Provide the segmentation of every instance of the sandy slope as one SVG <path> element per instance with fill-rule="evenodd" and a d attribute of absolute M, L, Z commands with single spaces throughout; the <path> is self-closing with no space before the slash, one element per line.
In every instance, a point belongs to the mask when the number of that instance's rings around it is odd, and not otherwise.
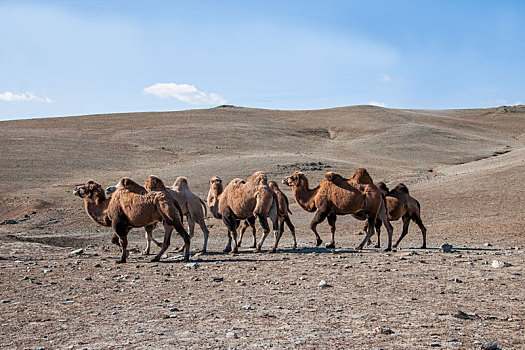
<path fill-rule="evenodd" d="M 203 348 L 268 346 L 309 348 L 357 346 L 363 348 L 423 348 L 435 343 L 447 348 L 472 348 L 493 340 L 503 348 L 518 348 L 524 341 L 523 251 L 525 240 L 525 108 L 520 106 L 480 110 L 391 110 L 367 105 L 314 111 L 275 111 L 232 107 L 178 112 L 125 114 L 0 122 L 0 220 L 13 219 L 19 223 L 0 225 L 0 276 L 2 299 L 11 301 L 1 304 L 1 348 L 42 347 L 50 348 L 77 347 L 188 347 L 197 342 Z M 277 255 L 254 254 L 246 247 L 238 257 L 216 254 L 198 258 L 198 269 L 187 269 L 170 259 L 154 266 L 134 252 L 128 265 L 116 268 L 113 262 L 119 253 L 108 244 L 109 230 L 95 225 L 83 212 L 81 201 L 70 194 L 74 185 L 93 178 L 106 187 L 125 175 L 140 181 L 153 172 L 170 184 L 179 175 L 187 176 L 194 191 L 205 198 L 209 178 L 215 174 L 227 181 L 262 169 L 277 181 L 296 170 L 304 171 L 314 184 L 329 170 L 350 176 L 357 167 L 367 167 L 376 181 L 384 180 L 392 185 L 403 180 L 422 205 L 423 220 L 428 229 L 429 250 L 414 250 L 422 240 L 415 224 L 398 252 L 386 254 L 372 248 L 360 253 L 351 250 L 363 237 L 351 235 L 363 224 L 349 217 L 339 217 L 336 254 L 323 248 L 312 249 L 313 237 L 307 225 L 314 215 L 301 210 L 294 202 L 291 207 L 301 249 L 290 252 L 291 238 L 286 233 L 280 246 L 285 250 Z M 210 218 L 212 251 L 219 252 L 225 243 L 223 224 Z M 439 253 L 436 248 L 445 241 L 461 249 L 451 254 Z M 132 246 L 143 247 L 142 230 L 132 231 Z M 81 257 L 67 257 L 70 249 L 91 245 Z M 493 258 L 509 262 L 512 267 L 497 269 L 490 268 Z M 374 329 L 384 324 L 396 332 L 391 335 L 375 334 Z M 452 315 L 459 310 L 470 313 L 471 320 L 459 320 Z M 333 286 L 324 290 L 316 286 L 322 278 Z M 203 243 L 198 233 L 192 244 L 195 249 Z M 321 235 L 327 240 L 327 224 L 321 224 Z M 394 224 L 396 238 L 401 228 L 399 222 Z M 214 282 L 212 277 L 224 277 L 223 282 Z M 177 306 L 182 312 L 168 311 Z"/>

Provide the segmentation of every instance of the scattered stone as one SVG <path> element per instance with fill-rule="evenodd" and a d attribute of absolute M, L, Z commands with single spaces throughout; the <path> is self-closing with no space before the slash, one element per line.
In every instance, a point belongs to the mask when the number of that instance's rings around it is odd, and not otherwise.
<path fill-rule="evenodd" d="M 342 330 L 343 333 L 353 333 L 353 330 L 352 329 L 344 328 Z"/>
<path fill-rule="evenodd" d="M 483 344 L 481 348 L 483 350 L 497 350 L 498 348 L 497 344 L 492 342 L 488 342 L 484 344 Z"/>
<path fill-rule="evenodd" d="M 459 311 L 453 315 L 456 318 L 468 320 L 472 319 L 471 318 L 469 315 L 461 311 Z"/>
<path fill-rule="evenodd" d="M 0 225 L 12 224 L 16 224 L 19 222 L 16 220 L 10 219 L 6 219 L 8 220 L 5 220 L 1 222 L 0 221 Z"/>
<path fill-rule="evenodd" d="M 494 268 L 510 267 L 511 265 L 509 263 L 497 260 L 493 260 L 491 266 Z"/>
<path fill-rule="evenodd" d="M 43 271 L 44 275 L 45 274 L 49 273 L 53 271 L 52 269 L 46 269 L 44 270 Z"/>
<path fill-rule="evenodd" d="M 94 265 L 95 268 L 99 268 L 103 266 L 99 263 L 98 263 Z"/>
<path fill-rule="evenodd" d="M 445 253 L 449 253 L 453 251 L 452 250 L 453 246 L 450 244 L 445 243 L 440 246 L 440 251 Z"/>
<path fill-rule="evenodd" d="M 239 337 L 237 333 L 233 332 L 227 332 L 226 334 L 226 338 L 235 339 L 237 339 Z"/>
<path fill-rule="evenodd" d="M 69 255 L 73 256 L 74 255 L 80 255 L 84 253 L 84 251 L 81 247 L 80 249 L 74 250 L 69 253 Z"/>
<path fill-rule="evenodd" d="M 324 289 L 325 288 L 331 287 L 331 285 L 329 285 L 326 281 L 322 280 L 318 283 L 318 286 Z"/>
<path fill-rule="evenodd" d="M 441 347 L 441 344 L 437 343 L 430 343 L 429 346 L 432 347 Z"/>
<path fill-rule="evenodd" d="M 255 310 L 255 308 L 250 305 L 245 305 L 244 304 L 243 309 L 248 310 Z"/>
<path fill-rule="evenodd" d="M 215 282 L 222 282 L 224 279 L 224 277 L 213 277 L 212 281 L 213 280 Z"/>
<path fill-rule="evenodd" d="M 449 338 L 448 337 L 447 342 L 455 342 L 458 340 L 455 338 Z"/>
<path fill-rule="evenodd" d="M 375 333 L 388 335 L 395 334 L 395 332 L 386 326 L 383 325 L 383 326 L 378 327 L 374 329 L 374 331 Z"/>
<path fill-rule="evenodd" d="M 92 279 L 92 277 L 90 276 L 86 276 L 84 279 L 84 280 L 89 281 L 93 280 Z"/>
<path fill-rule="evenodd" d="M 6 303 L 10 303 L 11 301 L 12 300 L 4 299 L 6 300 L 1 300 L 1 303 L 5 304 Z"/>
<path fill-rule="evenodd" d="M 457 278 L 454 278 L 454 282 L 459 283 L 463 283 L 463 281 Z"/>
<path fill-rule="evenodd" d="M 168 310 L 171 312 L 180 312 L 181 310 L 175 307 L 171 308 Z"/>
<path fill-rule="evenodd" d="M 188 269 L 197 269 L 198 265 L 198 264 L 194 262 L 195 263 L 189 263 L 184 265 L 185 268 Z"/>
<path fill-rule="evenodd" d="M 491 247 L 493 245 L 490 243 L 485 243 L 484 245 L 487 247 Z"/>

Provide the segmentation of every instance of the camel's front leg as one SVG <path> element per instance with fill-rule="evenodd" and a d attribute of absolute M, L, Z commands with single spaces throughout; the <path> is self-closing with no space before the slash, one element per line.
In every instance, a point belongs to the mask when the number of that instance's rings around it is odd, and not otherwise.
<path fill-rule="evenodd" d="M 270 231 L 270 230 L 266 217 L 262 216 L 263 215 L 258 215 L 259 222 L 261 226 L 263 229 L 263 235 L 259 243 L 255 249 L 254 252 L 260 252 L 263 244 L 266 238 Z"/>
<path fill-rule="evenodd" d="M 326 248 L 335 248 L 335 233 L 336 229 L 335 225 L 337 217 L 335 213 L 334 215 L 333 213 L 329 215 L 328 216 L 327 218 L 330 229 L 331 234 L 331 238 L 330 242 L 326 245 Z"/>
<path fill-rule="evenodd" d="M 160 251 L 151 261 L 152 262 L 156 262 L 160 261 L 161 258 L 164 253 L 168 248 L 170 246 L 171 236 L 173 230 L 173 226 L 170 225 L 165 222 L 163 222 L 164 229 L 165 231 L 164 238 L 161 250 Z"/>
<path fill-rule="evenodd" d="M 114 223 L 113 222 L 112 227 L 117 236 L 118 236 L 119 242 L 121 249 L 121 258 L 115 262 L 118 263 L 125 263 L 127 259 L 128 255 L 127 247 L 128 243 L 127 236 L 130 229 L 130 228 L 127 227 L 120 224 L 116 224 Z"/>
<path fill-rule="evenodd" d="M 248 222 L 245 220 L 240 230 L 240 233 L 238 242 L 238 246 L 240 247 L 242 243 L 242 240 L 244 236 L 244 234 L 248 227 L 250 226 Z"/>
<path fill-rule="evenodd" d="M 316 228 L 318 224 L 322 222 L 328 216 L 328 212 L 325 210 L 318 209 L 313 219 L 310 224 L 310 229 L 314 232 L 317 242 L 316 241 L 316 246 L 320 246 L 322 244 L 322 240 L 319 235 Z"/>

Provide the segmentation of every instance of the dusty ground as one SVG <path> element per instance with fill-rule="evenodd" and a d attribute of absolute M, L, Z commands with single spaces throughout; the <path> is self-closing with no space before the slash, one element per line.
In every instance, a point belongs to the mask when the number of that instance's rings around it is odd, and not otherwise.
<path fill-rule="evenodd" d="M 525 250 L 525 107 L 511 107 L 481 110 L 415 111 L 360 106 L 318 111 L 275 111 L 239 108 L 223 108 L 179 112 L 108 115 L 0 122 L 0 242 L 0 348 L 269 348 L 478 348 L 491 341 L 503 349 L 525 348 L 525 285 L 523 281 Z M 152 172 L 170 184 L 180 174 L 188 177 L 191 189 L 205 199 L 209 177 L 216 174 L 226 181 L 264 169 L 276 181 L 298 169 L 305 172 L 313 185 L 328 171 L 337 171 L 349 177 L 358 166 L 367 167 L 376 181 L 404 182 L 422 205 L 422 219 L 428 229 L 428 250 L 417 249 L 422 237 L 415 224 L 397 252 L 387 253 L 370 248 L 358 253 L 352 249 L 364 237 L 352 235 L 363 224 L 348 216 L 337 219 L 336 250 L 313 248 L 313 236 L 307 226 L 314 214 L 304 212 L 291 199 L 292 219 L 298 231 L 299 250 L 291 250 L 291 235 L 286 231 L 277 254 L 254 254 L 246 246 L 252 237 L 245 237 L 241 254 L 234 256 L 220 253 L 226 242 L 223 224 L 210 217 L 210 255 L 193 255 L 194 266 L 179 262 L 176 239 L 166 259 L 154 264 L 138 253 L 144 245 L 142 229 L 131 231 L 132 254 L 127 265 L 115 265 L 119 252 L 109 244 L 110 230 L 96 225 L 85 215 L 80 198 L 70 195 L 74 185 L 93 178 L 106 187 L 126 175 L 141 182 Z M 203 241 L 199 230 L 191 245 L 195 254 Z M 455 247 L 452 253 L 439 252 L 439 246 L 446 241 Z M 321 236 L 328 242 L 328 225 L 320 224 Z M 505 262 L 511 266 L 493 268 L 493 260 Z M 394 240 L 401 231 L 401 222 L 395 222 Z M 70 255 L 75 248 L 85 248 L 82 255 Z M 323 288 L 318 285 L 322 279 L 330 286 Z"/>

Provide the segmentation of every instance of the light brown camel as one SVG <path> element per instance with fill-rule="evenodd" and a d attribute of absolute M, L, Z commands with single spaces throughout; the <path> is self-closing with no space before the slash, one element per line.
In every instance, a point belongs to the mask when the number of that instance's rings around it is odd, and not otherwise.
<path fill-rule="evenodd" d="M 274 244 L 268 252 L 275 252 L 280 238 L 279 230 L 278 211 L 278 204 L 273 191 L 268 187 L 267 178 L 264 172 L 259 171 L 251 175 L 247 181 L 238 178 L 233 180 L 223 189 L 222 180 L 214 175 L 210 181 L 210 189 L 208 195 L 208 205 L 215 218 L 222 219 L 228 229 L 228 243 L 224 251 L 238 252 L 237 235 L 237 228 L 241 220 L 244 220 L 254 216 L 258 218 L 264 232 L 263 236 L 255 251 L 260 251 L 263 243 L 270 230 L 267 220 L 268 217 L 272 222 L 274 234 Z"/>
<path fill-rule="evenodd" d="M 150 176 L 146 181 L 145 188 L 148 190 L 165 190 L 180 204 L 183 215 L 186 215 L 190 237 L 194 236 L 195 223 L 198 223 L 204 235 L 204 241 L 202 251 L 206 253 L 209 231 L 206 226 L 205 219 L 207 214 L 206 203 L 189 189 L 188 183 L 186 177 L 178 177 L 171 188 L 165 188 L 161 180 L 157 177 Z"/>
<path fill-rule="evenodd" d="M 297 249 L 297 243 L 296 239 L 295 228 L 292 223 L 289 216 L 291 212 L 289 208 L 289 202 L 287 196 L 279 189 L 278 184 L 274 181 L 268 182 L 268 186 L 273 190 L 277 197 L 278 205 L 278 212 L 280 224 L 280 235 L 282 236 L 284 229 L 284 224 L 286 223 L 290 230 L 293 238 L 293 245 L 292 249 Z M 240 232 L 240 237 L 238 242 L 238 246 L 241 246 L 242 239 L 244 234 L 248 227 L 252 227 L 253 241 L 253 248 L 257 247 L 256 246 L 256 235 L 255 220 L 251 221 L 250 219 L 245 220 Z"/>
<path fill-rule="evenodd" d="M 410 195 L 407 187 L 402 183 L 397 184 L 391 191 L 384 182 L 378 182 L 377 186 L 385 197 L 388 216 L 389 221 L 396 221 L 402 218 L 403 224 L 402 234 L 392 248 L 396 248 L 408 232 L 409 225 L 411 220 L 415 222 L 420 228 L 422 235 L 422 244 L 421 249 L 426 249 L 426 227 L 422 224 L 421 215 L 420 203 Z M 379 238 L 382 221 L 378 219 L 375 225 L 378 236 L 378 245 L 379 243 Z M 366 222 L 362 230 L 366 232 L 369 224 Z"/>
<path fill-rule="evenodd" d="M 74 194 L 84 199 L 86 212 L 96 222 L 104 226 L 111 226 L 118 239 L 117 243 L 113 238 L 112 242 L 118 244 L 122 253 L 121 258 L 116 263 L 125 263 L 128 255 L 127 246 L 127 235 L 131 228 L 149 226 L 159 222 L 163 223 L 165 230 L 164 240 L 161 251 L 151 261 L 159 261 L 162 255 L 169 246 L 173 226 L 183 238 L 186 245 L 185 260 L 189 260 L 189 252 L 190 238 L 182 225 L 180 215 L 173 198 L 163 192 L 155 192 L 140 194 L 128 189 L 139 185 L 129 178 L 121 178 L 122 188 L 116 191 L 111 198 L 107 198 L 101 186 L 93 180 L 89 180 L 86 184 L 76 187 Z"/>
<path fill-rule="evenodd" d="M 322 241 L 316 229 L 317 225 L 327 217 L 331 233 L 331 240 L 327 246 L 329 248 L 335 248 L 335 224 L 337 215 L 353 214 L 359 217 L 366 217 L 370 224 L 366 238 L 356 249 L 361 249 L 374 232 L 374 224 L 377 217 L 382 219 L 388 232 L 389 242 L 386 252 L 391 250 L 392 227 L 388 220 L 383 198 L 379 190 L 373 183 L 368 173 L 364 168 L 360 168 L 352 178 L 346 180 L 336 173 L 328 173 L 317 187 L 309 189 L 308 180 L 303 172 L 297 172 L 283 179 L 283 183 L 291 187 L 295 200 L 304 210 L 316 213 L 310 225 L 317 239 L 316 246 L 320 245 Z"/>

